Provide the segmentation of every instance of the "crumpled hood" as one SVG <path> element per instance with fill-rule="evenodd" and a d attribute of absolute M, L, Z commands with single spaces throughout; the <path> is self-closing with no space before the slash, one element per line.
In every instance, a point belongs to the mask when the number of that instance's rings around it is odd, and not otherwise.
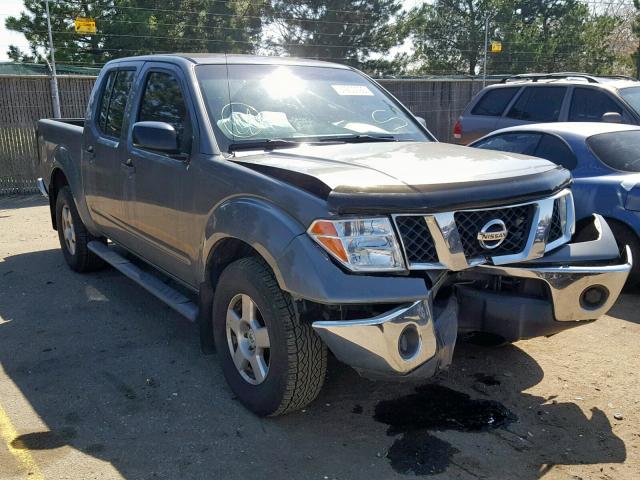
<path fill-rule="evenodd" d="M 469 204 L 478 206 L 545 195 L 566 186 L 571 178 L 569 172 L 546 160 L 514 154 L 433 142 L 380 142 L 373 143 L 326 145 L 321 146 L 309 145 L 260 153 L 238 152 L 234 160 L 247 166 L 293 183 L 301 180 L 308 185 L 311 177 L 326 186 L 327 199 L 332 208 L 340 212 L 397 208 L 409 211 L 439 209 L 447 206 Z"/>

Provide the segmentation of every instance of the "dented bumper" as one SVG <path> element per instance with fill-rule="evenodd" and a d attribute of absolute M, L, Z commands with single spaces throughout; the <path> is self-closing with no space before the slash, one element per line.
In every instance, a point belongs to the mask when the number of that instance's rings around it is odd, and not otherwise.
<path fill-rule="evenodd" d="M 633 262 L 629 248 L 625 248 L 621 255 L 612 232 L 602 217 L 594 215 L 594 225 L 599 235 L 592 241 L 565 245 L 539 259 L 515 265 L 481 266 L 470 269 L 474 275 L 488 279 L 497 277 L 542 283 L 546 294 L 534 296 L 527 292 L 511 292 L 475 288 L 462 280 L 458 286 L 453 273 L 454 292 L 438 310 L 434 310 L 433 289 L 425 299 L 403 305 L 374 318 L 354 320 L 313 322 L 313 327 L 337 358 L 367 376 L 406 379 L 430 377 L 450 364 L 458 332 L 477 331 L 499 335 L 510 341 L 557 333 L 586 321 L 594 320 L 607 312 L 616 301 L 626 281 Z"/>
<path fill-rule="evenodd" d="M 435 315 L 431 296 L 370 319 L 346 321 L 318 321 L 313 323 L 313 327 L 337 358 L 369 377 L 426 378 L 430 377 L 450 364 L 457 336 L 457 301 L 452 297 L 443 309 Z"/>

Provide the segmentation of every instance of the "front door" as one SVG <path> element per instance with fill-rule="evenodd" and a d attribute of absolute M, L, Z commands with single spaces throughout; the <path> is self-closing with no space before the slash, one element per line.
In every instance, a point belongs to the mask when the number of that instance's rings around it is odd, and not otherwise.
<path fill-rule="evenodd" d="M 132 117 L 130 133 L 135 122 L 142 121 L 159 121 L 172 125 L 177 133 L 180 151 L 173 154 L 149 150 L 133 145 L 131 133 L 128 142 L 129 151 L 122 168 L 126 171 L 129 180 L 125 186 L 126 196 L 131 209 L 132 220 L 137 243 L 133 249 L 151 263 L 178 278 L 188 282 L 195 245 L 190 245 L 187 229 L 192 228 L 188 223 L 185 211 L 191 203 L 192 192 L 188 189 L 190 169 L 189 158 L 192 140 L 192 114 L 185 100 L 186 85 L 178 68 L 170 65 L 146 64 L 142 72 L 136 101 L 137 111 Z"/>

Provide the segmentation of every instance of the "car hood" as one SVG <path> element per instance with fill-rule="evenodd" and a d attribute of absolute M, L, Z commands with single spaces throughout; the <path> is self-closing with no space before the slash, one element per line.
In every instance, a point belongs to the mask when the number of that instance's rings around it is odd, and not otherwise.
<path fill-rule="evenodd" d="M 441 209 L 445 207 L 480 206 L 523 200 L 552 193 L 569 184 L 571 178 L 569 172 L 546 160 L 514 154 L 433 142 L 386 142 L 328 145 L 303 145 L 299 147 L 265 152 L 238 152 L 234 160 L 246 166 L 294 184 L 326 198 L 332 209 L 341 212 L 382 210 L 425 211 Z"/>

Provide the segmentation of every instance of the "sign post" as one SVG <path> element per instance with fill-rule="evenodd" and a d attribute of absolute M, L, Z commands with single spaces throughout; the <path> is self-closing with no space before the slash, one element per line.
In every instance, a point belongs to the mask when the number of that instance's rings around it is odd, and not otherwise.
<path fill-rule="evenodd" d="M 55 51 L 53 43 L 49 5 L 49 0 L 46 0 L 45 5 L 47 17 L 47 23 L 50 52 L 51 62 L 52 82 L 51 86 L 52 92 L 52 99 L 54 118 L 61 118 L 60 100 L 59 93 L 55 60 Z"/>

